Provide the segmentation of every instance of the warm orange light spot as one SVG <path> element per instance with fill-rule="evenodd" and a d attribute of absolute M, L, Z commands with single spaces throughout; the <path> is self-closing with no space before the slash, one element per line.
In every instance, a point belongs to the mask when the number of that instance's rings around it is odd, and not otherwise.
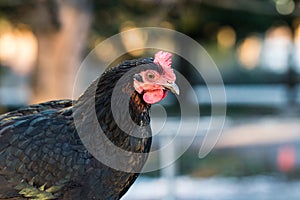
<path fill-rule="evenodd" d="M 118 48 L 113 45 L 109 40 L 105 40 L 104 38 L 98 37 L 95 42 L 95 53 L 100 60 L 107 62 L 114 60 L 118 55 L 117 56 L 118 49 L 115 48 Z"/>
<path fill-rule="evenodd" d="M 251 69 L 255 68 L 258 64 L 261 51 L 261 46 L 262 46 L 260 37 L 254 36 L 249 36 L 240 44 L 237 50 L 238 58 L 239 62 L 246 68 Z"/>
<path fill-rule="evenodd" d="M 21 74 L 28 74 L 33 68 L 35 64 L 37 58 L 38 50 L 38 44 L 37 40 L 35 36 L 30 29 L 23 25 L 17 27 L 13 27 L 8 21 L 0 21 L 0 61 L 2 65 L 8 66 L 12 68 L 16 73 Z"/>
<path fill-rule="evenodd" d="M 300 45 L 300 20 L 299 23 L 295 29 L 295 35 L 294 40 L 296 45 Z"/>
<path fill-rule="evenodd" d="M 266 35 L 266 39 L 275 38 L 285 38 L 290 40 L 292 37 L 292 33 L 289 27 L 285 26 L 280 26 L 276 27 L 272 27 L 267 31 Z"/>
<path fill-rule="evenodd" d="M 144 52 L 144 48 L 143 48 L 146 44 L 148 37 L 147 33 L 143 31 L 140 29 L 135 29 L 136 27 L 134 23 L 130 21 L 128 21 L 124 23 L 121 28 L 121 32 L 126 31 L 131 30 L 130 34 L 123 34 L 121 33 L 121 39 L 123 43 L 124 46 L 129 53 L 134 56 L 139 56 L 143 54 Z M 132 51 L 132 49 L 137 49 L 134 51 Z"/>
<path fill-rule="evenodd" d="M 219 29 L 217 36 L 217 40 L 219 45 L 224 48 L 230 48 L 234 46 L 236 42 L 236 34 L 233 28 L 229 26 L 224 26 Z"/>

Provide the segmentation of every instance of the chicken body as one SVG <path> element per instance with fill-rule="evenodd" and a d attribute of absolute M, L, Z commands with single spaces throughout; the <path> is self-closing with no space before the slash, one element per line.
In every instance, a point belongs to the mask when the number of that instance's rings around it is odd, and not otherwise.
<path fill-rule="evenodd" d="M 108 70 L 91 85 L 97 87 L 94 92 L 90 86 L 78 100 L 73 101 L 69 100 L 53 101 L 31 106 L 0 116 L 0 199 L 79 199 L 120 199 L 134 182 L 147 159 L 147 154 L 150 150 L 151 142 L 150 116 L 149 115 L 150 105 L 144 101 L 142 95 L 133 90 L 133 80 L 128 79 L 128 83 L 120 86 L 125 93 L 130 91 L 129 109 L 131 118 L 139 128 L 139 137 L 132 136 L 120 129 L 114 120 L 111 108 L 111 99 L 113 90 L 118 80 L 126 73 L 138 66 L 149 65 L 155 67 L 151 58 L 150 58 L 122 62 L 119 66 Z M 128 166 L 136 170 L 122 171 L 105 165 L 94 157 L 83 144 L 74 122 L 74 114 L 84 127 L 94 126 L 90 120 L 91 110 L 95 110 L 98 122 L 107 138 L 115 145 L 128 152 L 139 153 L 139 156 L 126 159 Z M 86 106 L 88 101 L 95 101 L 95 106 Z"/>

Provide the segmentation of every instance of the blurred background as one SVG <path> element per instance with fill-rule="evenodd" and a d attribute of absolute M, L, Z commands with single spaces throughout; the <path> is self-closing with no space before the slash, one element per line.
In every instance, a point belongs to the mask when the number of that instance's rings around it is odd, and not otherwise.
<path fill-rule="evenodd" d="M 300 0 L 138 0 L 114 0 L 108 1 L 84 0 L 0 0 L 0 114 L 29 104 L 56 99 L 72 98 L 75 76 L 82 60 L 97 44 L 117 33 L 137 27 L 147 27 L 152 26 L 166 28 L 182 32 L 200 43 L 208 52 L 217 65 L 225 84 L 227 100 L 227 112 L 226 121 L 222 135 L 212 152 L 203 159 L 198 159 L 198 153 L 211 112 L 210 97 L 202 77 L 195 72 L 188 62 L 181 58 L 175 59 L 174 66 L 189 80 L 197 94 L 202 126 L 192 145 L 172 166 L 142 175 L 126 195 L 124 199 L 251 199 L 300 199 L 300 111 L 299 107 L 300 99 L 299 75 L 300 71 Z M 169 116 L 174 118 L 170 125 L 178 123 L 176 117 L 180 115 L 178 103 L 171 97 L 162 102 Z M 146 37 L 142 33 L 136 32 L 132 37 L 122 39 L 124 48 L 134 45 L 142 45 Z M 108 45 L 105 52 L 96 52 L 100 59 L 108 59 L 114 56 L 114 46 Z M 145 51 L 135 51 L 124 55 L 124 59 L 145 56 Z M 163 163 L 165 158 L 172 156 L 175 152 L 166 152 L 157 160 L 150 160 L 149 163 Z M 189 135 L 188 129 L 174 147 L 174 151 L 181 146 Z M 166 136 L 154 137 L 154 146 L 162 145 Z M 98 68 L 85 72 L 86 76 L 97 73 Z M 189 97 L 189 91 L 183 91 L 182 95 Z M 171 39 L 163 42 L 173 43 Z"/>

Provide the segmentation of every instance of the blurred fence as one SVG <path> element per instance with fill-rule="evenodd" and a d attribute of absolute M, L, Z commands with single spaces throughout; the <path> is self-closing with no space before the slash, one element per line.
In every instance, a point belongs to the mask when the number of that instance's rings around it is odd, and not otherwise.
<path fill-rule="evenodd" d="M 300 87 L 296 86 L 292 91 L 287 85 L 281 84 L 263 84 L 251 85 L 239 84 L 237 85 L 227 85 L 225 86 L 227 101 L 227 105 L 253 105 L 253 106 L 257 105 L 280 106 L 285 105 L 292 101 L 300 103 Z M 195 92 L 198 97 L 200 104 L 208 104 L 211 102 L 210 95 L 206 86 L 195 86 Z M 216 89 L 221 86 L 210 86 Z"/>
<path fill-rule="evenodd" d="M 124 199 L 145 199 L 150 200 L 159 199 L 168 200 L 183 199 L 187 200 L 204 199 L 274 199 L 273 189 L 282 186 L 279 191 L 283 191 L 295 192 L 296 186 L 300 184 L 299 182 L 286 182 L 283 180 L 272 177 L 266 177 L 260 176 L 249 178 L 240 179 L 230 178 L 200 178 L 182 177 L 178 176 L 178 168 L 176 160 L 176 156 L 181 148 L 186 145 L 193 145 L 195 149 L 199 150 L 209 126 L 210 121 L 210 117 L 202 117 L 200 121 L 199 128 L 195 138 L 192 130 L 188 128 L 181 132 L 175 130 L 181 120 L 177 118 L 170 119 L 164 124 L 164 129 L 159 134 L 154 136 L 154 146 L 159 144 L 159 150 L 168 145 L 172 147 L 160 152 L 159 156 L 160 166 L 160 178 L 148 178 L 142 177 L 134 185 Z M 246 160 L 251 159 L 250 163 L 263 163 L 268 162 L 276 168 L 276 163 L 281 161 L 284 166 L 292 164 L 291 169 L 300 167 L 299 157 L 298 153 L 300 149 L 300 122 L 298 118 L 273 117 L 266 117 L 253 121 L 253 119 L 241 118 L 235 121 L 227 119 L 221 136 L 215 148 L 220 149 L 230 148 L 240 152 L 241 156 Z M 287 147 L 283 144 L 288 144 L 291 149 L 291 155 L 286 155 L 290 161 L 284 158 L 280 160 L 280 152 Z M 290 194 L 290 199 L 296 199 L 300 198 L 300 192 Z M 153 124 L 160 124 L 163 119 L 153 118 Z M 258 186 L 248 191 L 247 188 L 253 183 L 258 184 Z M 170 159 L 175 161 L 167 167 L 163 167 Z M 194 138 L 193 144 L 188 143 L 190 137 Z M 204 162 L 198 158 L 195 153 L 194 159 Z M 284 199 L 280 192 L 276 195 L 282 196 L 278 199 Z M 188 120 L 192 123 L 196 121 L 192 118 Z M 257 148 L 265 146 L 269 148 Z M 176 141 L 171 141 L 176 137 Z M 249 194 L 249 198 L 244 196 Z"/>

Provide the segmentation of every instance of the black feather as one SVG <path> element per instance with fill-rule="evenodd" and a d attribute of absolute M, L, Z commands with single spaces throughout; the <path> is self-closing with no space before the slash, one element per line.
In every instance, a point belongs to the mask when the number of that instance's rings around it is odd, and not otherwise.
<path fill-rule="evenodd" d="M 27 198 L 34 199 L 120 199 L 126 192 L 136 179 L 147 158 L 147 154 L 150 150 L 151 140 L 150 118 L 149 113 L 150 105 L 144 102 L 140 95 L 132 90 L 133 74 L 147 68 L 158 68 L 153 62 L 152 57 L 124 62 L 116 67 L 109 69 L 91 85 L 79 99 L 74 101 L 68 100 L 52 101 L 26 107 L 0 116 L 0 199 L 23 199 Z M 96 159 L 84 146 L 75 126 L 74 116 L 80 117 L 80 123 L 93 126 L 91 119 L 92 108 L 96 111 L 97 120 L 105 135 L 112 143 L 128 152 L 137 153 L 145 153 L 140 156 L 124 159 L 132 171 L 124 172 L 108 167 Z M 132 136 L 118 127 L 111 111 L 111 101 L 113 90 L 117 87 L 117 83 L 126 73 L 125 84 L 121 85 L 120 91 L 130 96 L 129 106 L 130 118 L 139 128 L 139 137 Z M 84 107 L 92 101 L 96 102 L 94 108 Z"/>

